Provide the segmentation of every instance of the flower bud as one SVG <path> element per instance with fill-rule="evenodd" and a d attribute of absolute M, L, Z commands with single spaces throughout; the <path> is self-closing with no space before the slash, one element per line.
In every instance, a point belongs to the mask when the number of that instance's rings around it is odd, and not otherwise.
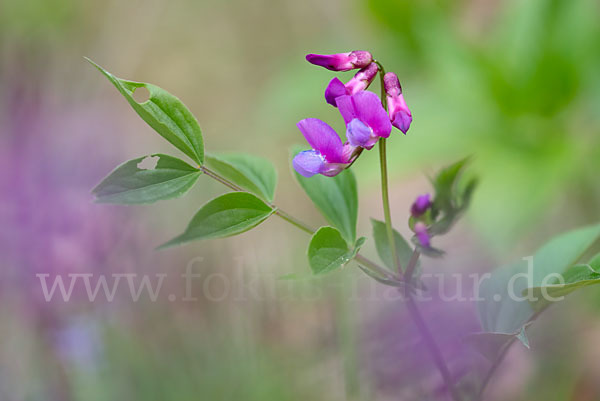
<path fill-rule="evenodd" d="M 405 134 L 408 130 L 412 121 L 412 115 L 403 97 L 401 87 L 397 75 L 391 72 L 384 75 L 384 85 L 387 96 L 388 111 L 390 119 L 393 125 Z"/>
<path fill-rule="evenodd" d="M 363 68 L 355 74 L 355 75 L 345 86 L 337 77 L 331 80 L 325 91 L 325 98 L 328 103 L 337 108 L 336 101 L 337 98 L 344 95 L 353 95 L 368 88 L 376 76 L 379 69 L 376 63 L 370 63 L 369 65 Z"/>
<path fill-rule="evenodd" d="M 423 195 L 418 196 L 414 203 L 412 204 L 411 209 L 411 215 L 416 218 L 424 214 L 432 205 L 431 199 L 431 195 L 428 193 Z"/>
<path fill-rule="evenodd" d="M 431 244 L 429 234 L 427 230 L 427 226 L 422 222 L 417 222 L 414 226 L 414 231 L 421 246 L 425 248 L 429 248 Z"/>
<path fill-rule="evenodd" d="M 353 51 L 348 53 L 342 53 L 327 55 L 308 54 L 306 58 L 307 61 L 315 65 L 321 66 L 333 71 L 347 71 L 358 68 L 363 68 L 369 65 L 373 61 L 372 56 L 368 51 Z"/>

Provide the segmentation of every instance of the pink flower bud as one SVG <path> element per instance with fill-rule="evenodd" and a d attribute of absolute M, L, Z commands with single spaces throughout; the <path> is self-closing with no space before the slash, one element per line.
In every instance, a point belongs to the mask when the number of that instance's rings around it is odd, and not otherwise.
<path fill-rule="evenodd" d="M 411 215 L 416 218 L 422 215 L 432 206 L 431 195 L 428 193 L 418 196 L 417 198 L 411 207 Z"/>
<path fill-rule="evenodd" d="M 308 54 L 305 59 L 313 64 L 326 68 L 333 71 L 346 71 L 358 68 L 363 68 L 369 65 L 373 61 L 372 56 L 368 51 L 353 51 L 348 53 L 342 53 L 327 55 Z"/>
<path fill-rule="evenodd" d="M 414 231 L 421 246 L 425 248 L 429 248 L 431 244 L 429 234 L 427 230 L 427 226 L 423 223 L 421 222 L 417 222 L 414 227 Z"/>
<path fill-rule="evenodd" d="M 412 115 L 403 97 L 402 90 L 397 75 L 394 73 L 390 72 L 385 74 L 384 79 L 384 85 L 387 96 L 388 110 L 389 116 L 393 126 L 397 128 L 405 134 L 408 130 L 412 121 Z"/>

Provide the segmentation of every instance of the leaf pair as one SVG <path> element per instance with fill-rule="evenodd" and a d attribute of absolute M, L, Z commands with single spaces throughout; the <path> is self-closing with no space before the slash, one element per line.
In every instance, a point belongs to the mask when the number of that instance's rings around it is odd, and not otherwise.
<path fill-rule="evenodd" d="M 162 154 L 156 154 L 131 160 L 119 166 L 112 172 L 92 191 L 99 203 L 142 204 L 182 196 L 193 186 L 202 172 L 205 157 L 203 141 L 200 128 L 195 118 L 181 101 L 163 89 L 151 84 L 124 80 L 116 77 L 87 58 L 87 60 L 101 71 L 126 99 L 139 116 L 159 134 L 198 164 L 199 169 L 175 157 Z M 232 193 L 215 198 L 203 206 L 192 219 L 185 232 L 162 246 L 170 246 L 194 240 L 226 237 L 244 232 L 259 224 L 276 211 L 270 204 L 273 199 L 276 183 L 276 173 L 271 163 L 263 159 L 247 155 L 206 156 L 206 163 L 223 177 L 241 188 L 254 193 Z M 132 97 L 137 88 L 146 88 L 150 95 L 147 101 L 139 103 Z"/>
<path fill-rule="evenodd" d="M 600 266 L 600 256 L 595 257 L 587 264 L 575 265 L 578 261 L 600 238 L 600 224 L 571 231 L 554 238 L 539 249 L 531 260 L 524 260 L 499 268 L 492 273 L 490 278 L 483 281 L 479 289 L 479 295 L 483 300 L 478 303 L 478 312 L 485 337 L 503 335 L 509 338 L 519 335 L 523 338 L 524 328 L 553 301 L 550 297 L 564 296 L 582 287 L 600 283 L 600 275 L 597 271 Z M 558 284 L 554 281 L 558 275 L 562 275 L 565 284 Z"/>

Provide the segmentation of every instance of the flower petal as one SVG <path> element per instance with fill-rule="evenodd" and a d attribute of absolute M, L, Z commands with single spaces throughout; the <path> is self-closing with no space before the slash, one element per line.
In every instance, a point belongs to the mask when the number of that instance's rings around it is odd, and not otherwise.
<path fill-rule="evenodd" d="M 337 108 L 336 102 L 336 98 L 341 97 L 339 96 L 347 95 L 347 91 L 345 85 L 336 77 L 331 80 L 327 87 L 325 91 L 325 98 L 328 103 Z"/>
<path fill-rule="evenodd" d="M 295 156 L 292 163 L 295 170 L 301 175 L 305 177 L 310 177 L 320 172 L 322 168 L 325 163 L 324 157 L 318 152 L 314 150 L 307 150 L 299 153 Z"/>
<path fill-rule="evenodd" d="M 346 134 L 348 142 L 351 146 L 358 146 L 365 147 L 368 143 L 373 133 L 372 129 L 358 119 L 354 118 L 347 126 L 347 130 Z"/>
<path fill-rule="evenodd" d="M 312 148 L 320 152 L 325 158 L 328 163 L 344 163 L 342 141 L 334 130 L 326 123 L 318 119 L 313 118 L 309 118 L 300 121 L 297 125 Z"/>
<path fill-rule="evenodd" d="M 352 96 L 352 99 L 357 117 L 371 128 L 376 136 L 385 138 L 389 137 L 392 127 L 389 117 L 382 105 L 378 96 L 372 92 L 366 91 L 362 91 Z"/>
<path fill-rule="evenodd" d="M 346 95 L 337 98 L 336 101 L 339 110 L 343 118 L 346 125 L 348 125 L 353 119 L 357 118 L 357 116 L 353 101 L 352 100 L 353 96 Z"/>

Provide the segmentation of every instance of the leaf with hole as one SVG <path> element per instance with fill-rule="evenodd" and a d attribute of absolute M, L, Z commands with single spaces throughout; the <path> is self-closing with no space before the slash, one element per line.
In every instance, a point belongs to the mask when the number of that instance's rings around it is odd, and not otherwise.
<path fill-rule="evenodd" d="M 339 230 L 347 242 L 354 243 L 356 236 L 356 229 L 358 210 L 358 198 L 356 180 L 351 170 L 345 170 L 334 177 L 328 177 L 321 175 L 316 175 L 310 178 L 304 177 L 294 171 L 294 173 L 300 185 L 309 197 L 329 222 L 333 226 Z"/>
<path fill-rule="evenodd" d="M 160 200 L 175 198 L 184 195 L 194 184 L 202 172 L 177 158 L 162 154 L 153 154 L 128 161 L 117 167 L 92 190 L 97 202 L 104 203 L 131 204 L 139 204 L 150 203 Z"/>
<path fill-rule="evenodd" d="M 255 194 L 268 202 L 272 202 L 274 196 L 277 179 L 277 173 L 272 163 L 265 159 L 256 156 L 245 154 L 222 154 L 218 155 L 206 155 L 206 165 L 219 174 L 235 184 Z"/>
<path fill-rule="evenodd" d="M 218 197 L 205 204 L 194 216 L 185 231 L 180 235 L 158 248 L 163 248 L 181 244 L 192 241 L 199 240 L 222 238 L 240 234 L 254 228 L 265 220 L 276 211 L 259 198 L 252 194 L 243 192 L 233 192 Z"/>
<path fill-rule="evenodd" d="M 179 99 L 158 86 L 146 83 L 124 80 L 116 77 L 86 57 L 86 60 L 96 67 L 118 90 L 125 98 L 140 117 L 160 135 L 201 166 L 204 161 L 204 146 L 200 127 L 196 119 L 183 103 Z M 139 103 L 132 97 L 137 88 L 144 88 L 148 90 L 150 96 L 146 101 Z"/>
<path fill-rule="evenodd" d="M 323 274 L 342 267 L 355 257 L 365 240 L 364 237 L 359 238 L 351 250 L 339 231 L 332 227 L 322 227 L 312 236 L 308 249 L 308 256 L 309 264 L 314 274 Z"/>

